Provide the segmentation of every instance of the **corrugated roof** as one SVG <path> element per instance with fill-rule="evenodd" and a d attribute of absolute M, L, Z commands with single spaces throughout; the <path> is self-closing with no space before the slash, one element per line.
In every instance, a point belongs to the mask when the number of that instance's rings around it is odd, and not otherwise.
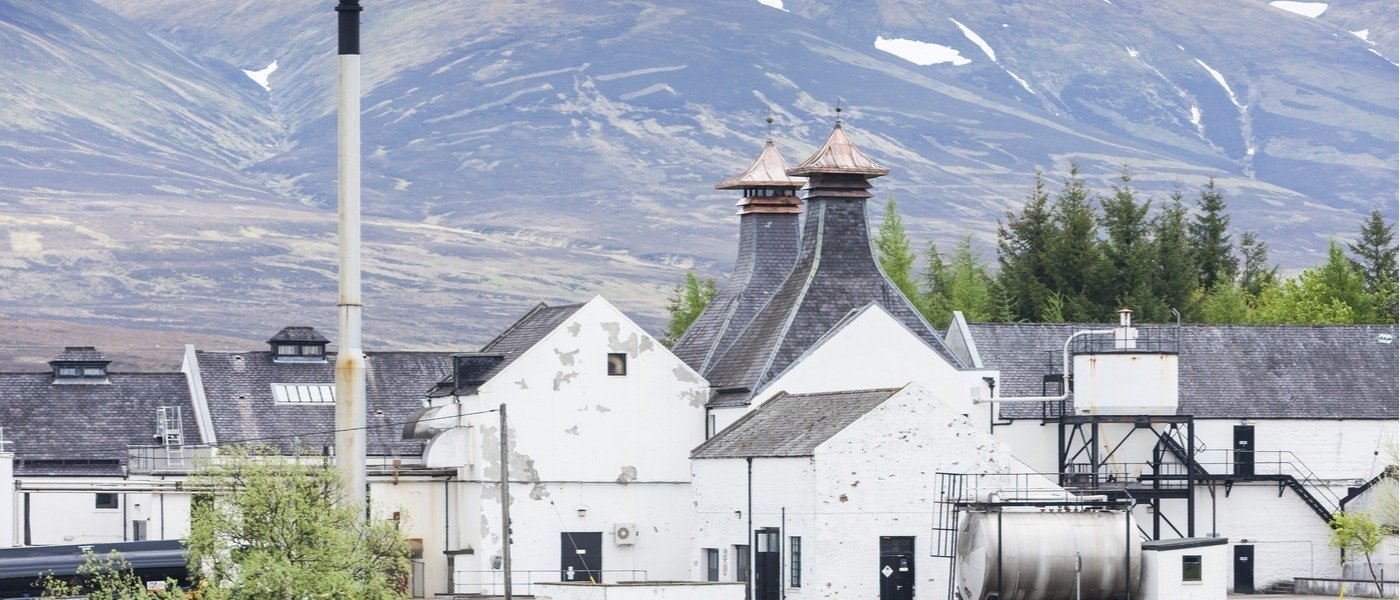
<path fill-rule="evenodd" d="M 899 392 L 898 388 L 802 394 L 780 393 L 692 451 L 692 459 L 812 456 L 816 448 L 871 410 Z"/>
<path fill-rule="evenodd" d="M 846 134 L 842 123 L 838 120 L 828 139 L 814 154 L 798 166 L 788 170 L 788 175 L 797 176 L 810 176 L 816 174 L 855 174 L 871 176 L 882 176 L 889 173 L 888 169 L 875 163 L 853 145 Z"/>
<path fill-rule="evenodd" d="M 522 353 L 535 345 L 581 308 L 585 304 L 579 303 L 551 307 L 541 302 L 533 308 L 494 339 L 481 348 L 479 354 L 498 354 L 502 357 L 492 367 L 479 371 L 459 389 L 455 389 L 450 364 L 446 370 L 446 377 L 425 388 L 429 397 L 474 394 L 480 383 L 488 381 L 512 363 Z"/>
<path fill-rule="evenodd" d="M 1397 419 L 1400 393 L 1396 325 L 1290 326 L 1232 325 L 1182 325 L 1179 358 L 1179 414 L 1215 418 Z M 1104 325 L 1062 324 L 970 324 L 969 329 L 986 368 L 1001 370 L 999 396 L 1040 396 L 1048 358 L 1053 356 L 1055 372 L 1059 372 L 1060 352 L 1066 338 L 1075 331 Z M 1041 406 L 1022 404 L 1000 407 L 1002 416 L 1038 419 Z M 1384 343 L 1382 335 L 1390 336 L 1390 343 Z"/>
<path fill-rule="evenodd" d="M 748 169 L 716 185 L 715 189 L 740 189 L 754 187 L 802 187 L 805 183 L 805 179 L 788 175 L 789 166 L 777 150 L 774 142 L 770 139 L 765 144 L 757 159 Z"/>
<path fill-rule="evenodd" d="M 105 383 L 55 384 L 50 372 L 0 373 L 0 423 L 8 449 L 16 453 L 18 475 L 121 475 L 120 465 L 126 462 L 128 445 L 150 445 L 155 443 L 157 409 L 162 406 L 179 406 L 182 412 L 184 436 L 187 444 L 201 443 L 186 379 L 183 373 L 109 373 Z M 93 462 L 114 460 L 118 463 Z"/>
<path fill-rule="evenodd" d="M 334 403 L 276 403 L 272 384 L 334 384 L 335 353 L 328 354 L 326 362 L 274 362 L 271 352 L 214 352 L 198 351 L 196 356 L 212 421 L 220 444 L 232 444 L 251 440 L 289 450 L 298 444 L 316 449 L 333 444 Z M 402 439 L 402 425 L 420 405 L 425 391 L 450 371 L 450 352 L 366 352 L 367 454 L 377 456 L 419 456 L 423 447 L 422 441 Z"/>

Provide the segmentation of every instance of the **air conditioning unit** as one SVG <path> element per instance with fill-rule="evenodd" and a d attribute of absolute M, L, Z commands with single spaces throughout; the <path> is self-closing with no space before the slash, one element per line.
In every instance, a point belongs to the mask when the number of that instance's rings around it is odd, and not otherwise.
<path fill-rule="evenodd" d="M 618 546 L 628 546 L 636 544 L 637 528 L 636 524 L 628 523 L 620 523 L 614 525 L 615 544 Z"/>

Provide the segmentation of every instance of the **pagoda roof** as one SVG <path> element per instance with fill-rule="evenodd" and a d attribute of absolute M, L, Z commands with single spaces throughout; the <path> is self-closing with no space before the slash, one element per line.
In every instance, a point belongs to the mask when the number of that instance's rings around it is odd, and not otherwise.
<path fill-rule="evenodd" d="M 776 149 L 774 142 L 770 139 L 765 144 L 760 154 L 754 163 L 743 172 L 716 185 L 715 189 L 738 189 L 756 187 L 802 187 L 805 183 L 805 179 L 789 176 L 789 166 Z"/>
<path fill-rule="evenodd" d="M 888 174 L 890 170 L 872 161 L 851 143 L 844 130 L 842 123 L 838 120 L 826 142 L 810 157 L 798 166 L 787 170 L 787 174 L 793 176 L 809 176 L 815 174 L 854 174 L 874 177 Z"/>

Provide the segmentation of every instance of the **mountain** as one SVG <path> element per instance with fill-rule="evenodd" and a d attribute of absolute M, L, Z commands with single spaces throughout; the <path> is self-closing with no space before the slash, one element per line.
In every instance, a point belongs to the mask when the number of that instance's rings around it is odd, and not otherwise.
<path fill-rule="evenodd" d="M 1214 175 L 1229 195 L 1236 228 L 1260 230 L 1286 268 L 1313 263 L 1331 236 L 1349 235 L 1371 203 L 1395 214 L 1397 67 L 1345 27 L 1376 17 L 1375 40 L 1394 33 L 1380 17 L 1394 2 L 1351 3 L 1346 22 L 1312 19 L 1259 2 L 911 2 L 902 0 L 752 1 L 420 1 L 368 4 L 364 16 L 364 170 L 366 334 L 374 345 L 463 348 L 485 339 L 536 300 L 581 300 L 600 292 L 653 325 L 660 319 L 665 294 L 684 268 L 723 274 L 733 257 L 733 197 L 711 187 L 749 162 L 766 134 L 762 117 L 775 115 L 773 135 L 790 161 L 801 160 L 825 136 L 839 98 L 856 143 L 893 172 L 875 185 L 898 200 L 915 237 L 946 242 L 967 230 L 990 242 L 995 219 L 1022 202 L 1036 165 L 1058 176 L 1072 160 L 1101 183 L 1130 163 L 1139 186 L 1161 197 L 1179 182 L 1189 190 Z M 333 331 L 335 219 L 334 2 L 324 1 L 70 0 L 61 4 L 0 1 L 0 51 L 25 59 L 1 64 L 7 113 L 0 130 L 0 250 L 0 311 L 13 318 L 53 323 L 52 339 L 75 327 L 121 327 L 257 341 L 295 320 Z M 935 44 L 961 59 L 922 65 L 876 47 L 876 38 Z M 275 62 L 263 87 L 241 71 L 262 71 Z"/>

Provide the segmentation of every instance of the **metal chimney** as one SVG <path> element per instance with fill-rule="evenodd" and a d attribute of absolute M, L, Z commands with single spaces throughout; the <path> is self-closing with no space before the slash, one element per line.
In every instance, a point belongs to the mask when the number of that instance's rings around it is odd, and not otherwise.
<path fill-rule="evenodd" d="M 338 38 L 338 111 L 339 279 L 339 316 L 340 346 L 335 368 L 335 446 L 336 464 L 347 490 L 346 502 L 361 511 L 366 504 L 366 445 L 365 366 L 361 335 L 361 307 L 360 144 L 360 14 L 362 8 L 357 0 L 341 0 L 336 7 L 339 25 Z"/>

